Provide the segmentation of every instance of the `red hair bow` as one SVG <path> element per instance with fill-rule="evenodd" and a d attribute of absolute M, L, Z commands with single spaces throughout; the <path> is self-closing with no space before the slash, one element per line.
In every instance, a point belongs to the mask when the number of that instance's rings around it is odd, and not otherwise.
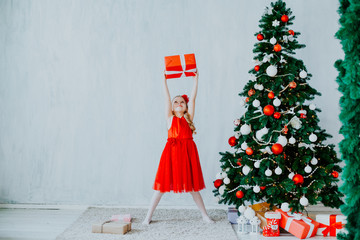
<path fill-rule="evenodd" d="M 187 104 L 189 101 L 189 99 L 187 95 L 185 94 L 183 95 L 182 96 L 186 102 Z"/>

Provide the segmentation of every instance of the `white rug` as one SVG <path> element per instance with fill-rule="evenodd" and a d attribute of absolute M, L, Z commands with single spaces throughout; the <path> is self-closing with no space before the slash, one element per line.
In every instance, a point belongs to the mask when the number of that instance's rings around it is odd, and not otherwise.
<path fill-rule="evenodd" d="M 232 240 L 237 240 L 236 234 L 227 219 L 227 215 L 225 210 L 213 209 L 208 210 L 208 214 L 216 223 L 210 224 L 204 222 L 198 209 L 156 209 L 153 216 L 153 220 L 149 226 L 145 226 L 141 224 L 146 214 L 147 209 L 124 208 L 95 208 L 91 207 L 86 210 L 72 225 L 56 238 L 58 240 L 104 240 L 123 239 L 134 240 L 156 240 L 176 240 L 180 239 L 193 240 L 217 240 L 221 239 Z M 95 233 L 91 233 L 92 224 L 108 220 L 112 215 L 130 213 L 132 216 L 132 230 L 124 235 L 113 234 Z"/>

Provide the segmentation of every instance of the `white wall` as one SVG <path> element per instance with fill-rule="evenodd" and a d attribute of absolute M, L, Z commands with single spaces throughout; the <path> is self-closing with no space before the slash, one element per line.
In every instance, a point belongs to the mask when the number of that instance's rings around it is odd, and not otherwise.
<path fill-rule="evenodd" d="M 164 110 L 162 86 L 163 57 L 167 55 L 195 52 L 200 74 L 195 120 L 198 132 L 195 136 L 207 188 L 201 192 L 207 206 L 215 205 L 212 194 L 214 176 L 219 170 L 220 151 L 231 150 L 226 140 L 233 134 L 233 120 L 243 113 L 238 94 L 248 80 L 248 70 L 252 68 L 253 46 L 256 41 L 254 34 L 258 29 L 258 22 L 270 1 L 210 0 L 167 1 L 163 0 L 93 1 L 20 1 L 0 0 L 0 11 L 0 203 L 90 204 L 147 205 L 152 194 L 152 186 L 161 154 L 167 138 Z M 297 57 L 303 60 L 313 76 L 310 84 L 324 94 L 314 101 L 323 111 L 319 114 L 322 126 L 335 137 L 329 141 L 336 144 L 342 139 L 338 132 L 340 127 L 338 102 L 340 97 L 335 80 L 337 72 L 333 66 L 336 59 L 344 57 L 339 42 L 333 37 L 338 28 L 338 1 L 321 0 L 287 1 L 296 17 L 293 29 L 302 33 L 299 40 L 308 47 L 298 51 Z M 172 194 L 164 195 L 160 205 L 194 205 L 189 194 Z M 192 78 L 169 81 L 171 95 L 187 93 L 191 94 Z"/>

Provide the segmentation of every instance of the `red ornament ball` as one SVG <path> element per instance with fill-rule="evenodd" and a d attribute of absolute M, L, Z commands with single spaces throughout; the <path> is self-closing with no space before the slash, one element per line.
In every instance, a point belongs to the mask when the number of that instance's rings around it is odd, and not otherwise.
<path fill-rule="evenodd" d="M 293 30 L 289 30 L 288 33 L 294 36 L 294 34 L 295 34 Z"/>
<path fill-rule="evenodd" d="M 228 141 L 229 145 L 233 147 L 234 146 L 235 146 L 237 142 L 237 138 L 236 140 L 235 136 L 231 136 L 233 137 L 230 137 Z"/>
<path fill-rule="evenodd" d="M 287 22 L 289 19 L 290 18 L 286 15 L 282 15 L 281 20 L 283 22 Z"/>
<path fill-rule="evenodd" d="M 240 199 L 244 197 L 244 195 L 243 191 L 237 191 L 236 193 L 236 197 Z"/>
<path fill-rule="evenodd" d="M 334 171 L 331 173 L 334 178 L 338 178 L 339 177 L 339 173 L 336 171 Z"/>
<path fill-rule="evenodd" d="M 282 153 L 283 149 L 282 145 L 278 143 L 275 143 L 272 147 L 271 149 L 274 154 L 277 155 L 281 153 Z"/>
<path fill-rule="evenodd" d="M 249 98 L 248 96 L 245 100 L 246 103 L 249 102 Z"/>
<path fill-rule="evenodd" d="M 237 161 L 237 165 L 240 166 L 242 165 L 241 162 L 242 159 L 240 157 Z"/>
<path fill-rule="evenodd" d="M 218 188 L 223 184 L 223 180 L 222 179 L 218 179 L 214 181 L 214 187 L 217 188 Z"/>
<path fill-rule="evenodd" d="M 258 34 L 257 37 L 258 40 L 261 41 L 265 38 L 264 37 L 262 34 Z"/>
<path fill-rule="evenodd" d="M 285 125 L 282 131 L 285 133 L 283 134 L 287 134 L 288 133 L 288 129 L 287 125 Z"/>
<path fill-rule="evenodd" d="M 268 93 L 268 98 L 270 99 L 274 99 L 275 96 L 273 92 L 272 91 Z"/>
<path fill-rule="evenodd" d="M 257 64 L 254 68 L 255 71 L 259 71 L 260 70 L 260 66 L 258 65 Z"/>
<path fill-rule="evenodd" d="M 251 96 L 255 94 L 255 90 L 254 89 L 250 89 L 248 92 L 248 95 Z"/>
<path fill-rule="evenodd" d="M 293 81 L 289 83 L 289 87 L 294 89 L 294 87 L 295 89 L 297 85 L 295 81 Z"/>
<path fill-rule="evenodd" d="M 274 107 L 271 105 L 266 105 L 263 109 L 263 113 L 268 116 L 271 116 L 274 112 Z"/>
<path fill-rule="evenodd" d="M 304 183 L 304 179 L 302 175 L 298 174 L 295 174 L 292 179 L 293 181 L 296 185 L 300 185 Z"/>
<path fill-rule="evenodd" d="M 308 117 L 304 114 L 302 112 L 300 115 L 300 118 L 304 118 L 303 119 Z"/>
<path fill-rule="evenodd" d="M 266 188 L 266 186 L 260 186 L 261 191 L 262 190 L 265 190 Z"/>
<path fill-rule="evenodd" d="M 276 44 L 275 46 L 274 44 L 274 51 L 276 52 L 280 52 L 281 50 L 281 45 L 280 44 Z"/>
<path fill-rule="evenodd" d="M 275 119 L 279 119 L 281 116 L 282 115 L 278 112 L 275 112 L 273 116 L 274 116 Z"/>
<path fill-rule="evenodd" d="M 249 147 L 245 150 L 247 155 L 252 155 L 253 153 L 253 152 L 252 148 Z"/>

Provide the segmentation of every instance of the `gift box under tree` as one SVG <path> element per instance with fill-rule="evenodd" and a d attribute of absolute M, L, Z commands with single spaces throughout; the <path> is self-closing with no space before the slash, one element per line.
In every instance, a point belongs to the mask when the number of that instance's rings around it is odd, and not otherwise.
<path fill-rule="evenodd" d="M 320 223 L 318 230 L 316 235 L 329 236 L 337 236 L 338 233 L 342 232 L 346 233 L 345 225 L 346 223 L 346 216 L 345 216 L 341 214 L 317 214 L 316 217 L 316 221 Z"/>
<path fill-rule="evenodd" d="M 281 215 L 280 223 L 280 227 L 284 229 L 292 234 L 297 237 L 301 239 L 309 238 L 315 236 L 317 232 L 318 228 L 320 224 L 314 220 L 301 214 L 302 213 L 297 213 L 285 212 L 280 209 L 277 209 L 276 212 L 279 212 Z"/>

